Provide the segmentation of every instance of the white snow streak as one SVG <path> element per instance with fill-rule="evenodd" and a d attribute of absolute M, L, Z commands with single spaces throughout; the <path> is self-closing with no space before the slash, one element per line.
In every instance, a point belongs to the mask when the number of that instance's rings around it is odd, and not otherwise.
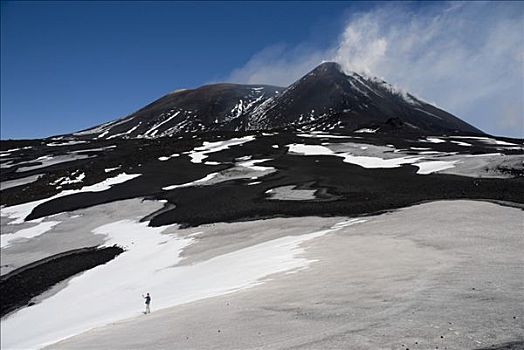
<path fill-rule="evenodd" d="M 202 163 L 202 159 L 203 160 L 209 156 L 207 154 L 218 152 L 229 148 L 235 146 L 254 140 L 256 138 L 253 136 L 247 136 L 239 138 L 235 138 L 228 140 L 223 141 L 209 142 L 205 141 L 202 146 L 196 148 L 188 154 L 191 158 L 191 162 L 196 163 Z"/>
<path fill-rule="evenodd" d="M 420 140 L 424 142 L 425 141 L 433 143 L 443 143 L 447 141 L 434 137 L 428 137 L 424 140 Z"/>
<path fill-rule="evenodd" d="M 108 168 L 104 169 L 104 172 L 107 173 L 111 172 L 112 171 L 117 170 L 122 167 L 120 166 L 116 166 L 118 167 Z"/>
<path fill-rule="evenodd" d="M 195 186 L 200 185 L 212 179 L 218 175 L 218 173 L 211 173 L 200 179 L 190 182 L 182 184 L 177 185 L 173 185 L 161 188 L 164 190 L 172 190 L 178 188 Z"/>
<path fill-rule="evenodd" d="M 174 118 L 179 114 L 180 114 L 180 111 L 178 111 L 172 115 L 165 120 L 157 124 L 147 131 L 143 136 L 147 138 L 148 137 L 152 137 L 158 132 L 158 128 L 164 124 L 168 123 L 168 122 Z"/>
<path fill-rule="evenodd" d="M 248 168 L 255 171 L 274 171 L 275 169 L 274 167 L 270 167 L 258 166 L 256 164 L 271 160 L 273 159 L 261 159 L 259 160 L 249 160 L 238 163 L 236 163 L 236 167 L 237 166 Z"/>
<path fill-rule="evenodd" d="M 413 164 L 414 165 L 420 168 L 419 169 L 416 174 L 428 174 L 447 169 L 452 168 L 456 165 L 453 165 L 457 163 L 460 161 L 424 161 L 426 162 L 421 162 Z"/>
<path fill-rule="evenodd" d="M 289 152 L 301 154 L 306 155 L 335 155 L 333 151 L 330 149 L 326 147 L 317 145 L 295 144 L 287 145 L 288 149 L 289 147 Z"/>
<path fill-rule="evenodd" d="M 157 159 L 161 161 L 166 161 L 172 158 L 177 157 L 181 154 L 176 153 L 174 154 L 173 154 L 169 156 L 162 156 Z"/>
<path fill-rule="evenodd" d="M 73 140 L 69 141 L 60 143 L 54 142 L 46 144 L 46 146 L 55 147 L 69 145 L 73 145 L 78 144 L 87 143 L 87 141 L 76 141 Z"/>
<path fill-rule="evenodd" d="M 460 146 L 463 146 L 468 147 L 473 146 L 469 143 L 458 141 L 451 141 L 449 142 L 454 143 Z"/>
<path fill-rule="evenodd" d="M 356 130 L 355 133 L 375 133 L 378 129 L 378 128 L 376 129 L 364 128 L 362 129 Z"/>
<path fill-rule="evenodd" d="M 108 140 L 111 139 L 127 135 L 131 134 L 131 133 L 139 127 L 142 123 L 143 122 L 139 122 L 139 123 L 130 129 L 125 132 L 117 134 L 112 135 L 107 138 Z"/>

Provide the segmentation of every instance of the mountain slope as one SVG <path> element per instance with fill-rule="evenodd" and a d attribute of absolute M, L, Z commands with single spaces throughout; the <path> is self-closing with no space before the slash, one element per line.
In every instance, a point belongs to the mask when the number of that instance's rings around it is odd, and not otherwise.
<path fill-rule="evenodd" d="M 315 130 L 336 129 L 357 130 L 363 128 L 383 129 L 401 128 L 407 131 L 426 133 L 469 133 L 482 134 L 481 131 L 450 114 L 418 99 L 411 95 L 400 91 L 383 81 L 375 78 L 368 78 L 356 73 L 345 75 L 337 63 L 329 62 L 322 64 L 275 97 L 255 110 L 249 122 L 249 128 L 259 129 L 285 127 L 289 125 L 299 126 Z"/>
<path fill-rule="evenodd" d="M 127 117 L 72 134 L 76 136 L 83 136 L 101 138 L 151 138 L 176 135 L 181 133 L 200 132 L 214 130 L 229 130 L 233 131 L 239 128 L 237 124 L 239 116 L 249 112 L 269 98 L 274 96 L 284 88 L 262 85 L 214 84 L 194 89 L 177 91 L 162 97 Z"/>
<path fill-rule="evenodd" d="M 380 79 L 367 77 L 355 73 L 345 74 L 337 63 L 325 62 L 287 88 L 261 85 L 213 84 L 190 90 L 184 90 L 166 95 L 127 117 L 67 136 L 86 138 L 152 138 L 200 132 L 290 129 L 295 130 L 335 130 L 339 132 L 350 132 L 366 129 L 383 132 L 397 131 L 422 134 L 483 134 L 483 132 L 458 118 L 409 94 L 396 89 Z"/>
<path fill-rule="evenodd" d="M 204 341 L 212 333 L 221 340 L 231 334 L 234 341 L 223 345 L 238 344 L 237 329 L 222 327 L 234 318 L 250 326 L 245 339 L 253 339 L 253 329 L 262 335 L 255 337 L 266 344 L 273 328 L 275 313 L 283 315 L 283 322 L 299 317 L 317 324 L 320 318 L 330 321 L 319 328 L 304 328 L 302 321 L 293 332 L 298 337 L 326 339 L 325 330 L 334 324 L 333 311 L 340 312 L 341 300 L 349 306 L 345 313 L 359 329 L 374 321 L 354 314 L 356 301 L 369 294 L 369 302 L 384 310 L 384 300 L 391 300 L 393 325 L 398 315 L 399 292 L 418 290 L 422 300 L 427 300 L 428 290 L 445 290 L 447 298 L 439 298 L 422 313 L 411 292 L 406 303 L 416 307 L 407 313 L 428 316 L 415 320 L 424 326 L 435 319 L 435 310 L 446 304 L 461 314 L 486 313 L 478 298 L 493 297 L 493 275 L 510 287 L 515 280 L 514 267 L 519 262 L 522 210 L 480 201 L 491 201 L 521 208 L 524 202 L 523 152 L 520 140 L 458 135 L 424 137 L 416 134 L 364 133 L 356 135 L 285 131 L 281 132 L 207 133 L 172 138 L 0 141 L 1 243 L 0 289 L 10 292 L 9 314 L 2 318 L 2 348 L 39 348 L 84 331 L 109 325 L 111 337 L 118 321 L 138 320 L 144 289 L 152 293 L 155 320 L 173 306 L 177 318 L 187 323 L 180 310 L 188 305 L 204 305 L 205 299 L 219 305 L 222 313 L 206 305 L 194 320 L 201 323 L 202 315 L 223 314 L 226 318 L 201 327 Z M 141 344 L 117 341 L 119 348 L 152 348 L 159 344 L 183 341 L 182 348 L 193 347 L 196 336 L 174 327 L 170 315 L 167 328 L 153 326 L 157 332 Z M 484 329 L 493 329 L 493 319 L 500 320 L 496 328 L 513 330 L 516 323 L 514 303 L 519 288 L 498 289 L 497 300 L 508 300 L 485 323 Z M 312 295 L 318 295 L 317 286 L 340 284 L 337 290 L 323 288 L 321 317 L 311 317 Z M 405 283 L 393 288 L 384 288 L 385 265 L 400 276 L 386 279 Z M 376 274 L 362 283 L 353 279 L 367 266 L 375 266 Z M 347 294 L 348 288 L 371 284 L 379 276 L 377 288 Z M 412 341 L 421 334 L 399 339 L 395 329 L 388 344 Z M 403 268 L 426 266 L 428 271 L 411 271 L 412 279 L 406 280 Z M 435 333 L 427 336 L 442 347 L 441 329 L 430 327 Z M 115 341 L 102 345 L 89 341 L 87 348 L 115 348 Z M 448 326 L 450 310 L 443 310 L 439 324 Z M 478 317 L 466 329 L 462 321 L 460 329 L 479 330 Z M 471 282 L 455 276 L 459 270 L 465 276 L 473 276 L 475 291 Z M 117 294 L 119 302 L 106 306 L 97 301 L 114 299 Z M 427 280 L 419 276 L 442 276 L 443 271 L 449 273 L 439 280 Z M 352 342 L 341 339 L 340 348 L 352 347 Z M 235 310 L 246 316 L 246 309 L 254 312 L 246 318 L 231 313 Z M 268 294 L 249 295 L 245 292 L 266 290 Z M 355 300 L 343 300 L 339 295 L 356 295 Z M 369 305 L 360 305 L 363 314 L 369 315 Z M 247 113 L 234 119 L 248 122 Z M 496 256 L 484 254 L 491 249 L 501 254 Z M 465 282 L 450 287 L 449 280 Z M 475 262 L 463 259 L 478 254 Z M 57 311 L 66 317 L 49 317 Z M 278 334 L 274 344 L 281 344 L 282 337 Z M 429 209 L 419 212 L 420 202 Z M 444 339 L 458 339 L 452 333 Z M 308 284 L 298 284 L 288 276 Z M 247 303 L 239 303 L 243 294 Z"/>

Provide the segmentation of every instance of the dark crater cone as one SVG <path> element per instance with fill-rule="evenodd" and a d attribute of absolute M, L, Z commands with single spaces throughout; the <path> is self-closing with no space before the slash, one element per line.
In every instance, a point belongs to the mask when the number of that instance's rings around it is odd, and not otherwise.
<path fill-rule="evenodd" d="M 482 134 L 481 131 L 450 114 L 397 89 L 380 79 L 366 77 L 355 73 L 345 74 L 339 64 L 327 61 L 316 68 L 285 90 L 264 107 L 264 111 L 257 113 L 251 124 L 253 128 L 265 128 L 269 129 L 291 125 L 298 126 L 311 130 L 347 130 L 352 131 L 364 128 L 371 128 L 383 131 L 400 129 L 405 132 L 414 132 L 424 134 Z"/>

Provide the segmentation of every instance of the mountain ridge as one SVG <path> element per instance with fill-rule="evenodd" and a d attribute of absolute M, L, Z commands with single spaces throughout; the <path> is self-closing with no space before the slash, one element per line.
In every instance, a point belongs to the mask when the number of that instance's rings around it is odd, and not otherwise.
<path fill-rule="evenodd" d="M 425 134 L 473 134 L 484 135 L 482 131 L 447 112 L 398 89 L 378 78 L 369 77 L 353 72 L 346 74 L 337 62 L 324 62 L 286 88 L 269 85 L 251 85 L 224 83 L 206 85 L 193 89 L 180 90 L 167 94 L 125 117 L 71 134 L 61 136 L 88 138 L 151 138 L 176 136 L 188 133 L 199 133 L 212 131 L 287 130 L 332 131 L 345 133 L 365 129 L 381 132 L 401 132 Z"/>

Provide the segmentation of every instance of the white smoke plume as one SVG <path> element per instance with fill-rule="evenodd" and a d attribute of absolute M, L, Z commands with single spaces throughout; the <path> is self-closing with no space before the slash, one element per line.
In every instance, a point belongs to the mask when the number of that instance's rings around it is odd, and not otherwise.
<path fill-rule="evenodd" d="M 278 46 L 267 48 L 256 54 L 242 67 L 233 71 L 227 79 L 232 82 L 288 85 L 323 61 L 330 60 L 339 62 L 346 71 L 354 71 L 379 77 L 445 109 L 489 133 L 523 138 L 524 130 L 524 4 L 517 2 L 475 2 L 459 3 L 453 2 L 435 4 L 416 9 L 401 5 L 386 5 L 361 13 L 355 13 L 349 19 L 335 46 L 328 49 L 316 50 L 305 43 L 293 48 Z"/>

